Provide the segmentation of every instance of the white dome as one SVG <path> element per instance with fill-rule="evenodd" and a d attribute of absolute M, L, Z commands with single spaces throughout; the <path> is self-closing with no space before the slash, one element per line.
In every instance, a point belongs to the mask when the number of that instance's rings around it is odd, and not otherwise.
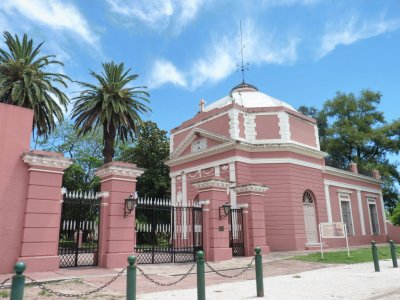
<path fill-rule="evenodd" d="M 209 111 L 216 108 L 220 108 L 233 103 L 237 103 L 237 104 L 247 108 L 270 107 L 277 107 L 282 106 L 292 110 L 297 111 L 291 105 L 287 103 L 272 97 L 266 94 L 259 92 L 257 88 L 253 86 L 248 84 L 242 83 L 232 89 L 231 94 L 217 101 L 212 103 L 204 108 L 204 111 Z"/>

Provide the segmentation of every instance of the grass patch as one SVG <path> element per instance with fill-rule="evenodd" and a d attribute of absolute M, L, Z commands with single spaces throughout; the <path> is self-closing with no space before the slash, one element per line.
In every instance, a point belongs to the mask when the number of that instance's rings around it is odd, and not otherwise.
<path fill-rule="evenodd" d="M 9 291 L 5 290 L 0 290 L 0 298 L 8 298 L 10 295 Z"/>
<path fill-rule="evenodd" d="M 371 247 L 365 247 L 367 248 L 362 248 L 350 250 L 350 258 L 348 258 L 347 251 L 324 252 L 324 259 L 321 258 L 321 252 L 309 254 L 308 255 L 296 256 L 291 259 L 302 261 L 313 262 L 325 263 L 344 264 L 351 264 L 367 262 L 373 261 Z M 390 254 L 389 247 L 378 247 L 379 251 L 388 255 L 384 256 L 378 253 L 380 259 L 389 259 L 391 258 Z"/>

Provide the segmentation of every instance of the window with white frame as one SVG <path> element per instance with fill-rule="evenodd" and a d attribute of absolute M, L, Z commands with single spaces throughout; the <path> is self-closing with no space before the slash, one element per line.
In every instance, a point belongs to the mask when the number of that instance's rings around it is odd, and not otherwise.
<path fill-rule="evenodd" d="M 350 194 L 344 193 L 339 193 L 339 199 L 342 222 L 346 224 L 347 234 L 348 236 L 354 235 L 354 231 L 352 213 L 351 207 Z"/>
<path fill-rule="evenodd" d="M 369 214 L 370 219 L 370 223 L 371 233 L 374 235 L 379 235 L 380 233 L 379 223 L 377 209 L 376 202 L 376 198 L 370 197 L 367 198 Z"/>

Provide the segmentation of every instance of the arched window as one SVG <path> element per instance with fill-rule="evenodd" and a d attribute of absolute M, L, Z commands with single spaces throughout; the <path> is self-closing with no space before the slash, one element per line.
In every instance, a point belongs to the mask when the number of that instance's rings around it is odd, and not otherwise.
<path fill-rule="evenodd" d="M 306 190 L 303 195 L 303 204 L 313 204 L 315 199 L 314 195 L 310 190 Z"/>

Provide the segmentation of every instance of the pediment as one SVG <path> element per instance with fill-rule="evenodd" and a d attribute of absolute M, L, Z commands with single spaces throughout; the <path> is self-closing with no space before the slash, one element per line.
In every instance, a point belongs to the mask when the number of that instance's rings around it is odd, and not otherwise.
<path fill-rule="evenodd" d="M 190 154 L 199 153 L 226 143 L 230 143 L 234 141 L 233 139 L 217 134 L 198 128 L 194 128 L 177 147 L 170 155 L 170 160 L 181 156 L 185 156 Z"/>

